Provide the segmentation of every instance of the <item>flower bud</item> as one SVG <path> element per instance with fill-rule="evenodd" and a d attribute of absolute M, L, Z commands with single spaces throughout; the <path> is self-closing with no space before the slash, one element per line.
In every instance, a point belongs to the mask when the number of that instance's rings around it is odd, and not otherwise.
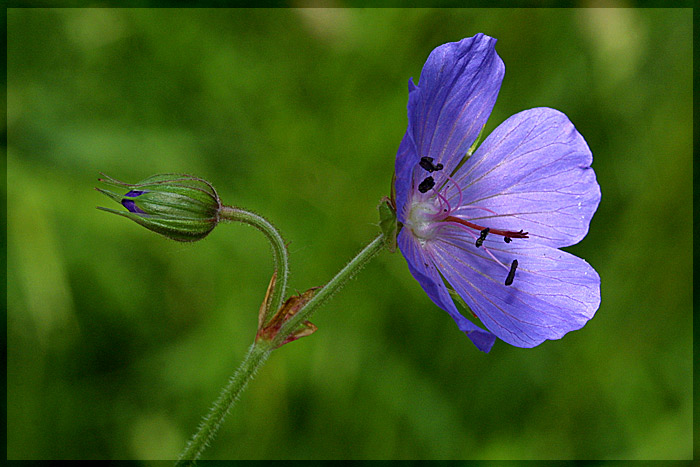
<path fill-rule="evenodd" d="M 133 220 L 148 229 L 174 240 L 186 242 L 199 240 L 205 237 L 219 223 L 219 215 L 222 205 L 216 191 L 211 184 L 202 179 L 188 175 L 174 174 L 158 174 L 150 177 L 136 184 L 129 184 L 107 177 L 97 180 L 129 190 L 124 196 L 98 187 L 96 189 L 124 206 L 127 211 L 123 211 L 100 207 L 98 209 L 114 213 Z"/>

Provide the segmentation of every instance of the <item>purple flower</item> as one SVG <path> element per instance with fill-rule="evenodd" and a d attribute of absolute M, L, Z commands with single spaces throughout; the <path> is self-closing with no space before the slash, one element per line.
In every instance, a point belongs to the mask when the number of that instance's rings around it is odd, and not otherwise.
<path fill-rule="evenodd" d="M 473 37 L 440 46 L 431 53 L 422 70 L 418 87 L 409 79 L 408 128 L 398 150 L 395 168 L 395 189 L 397 217 L 402 226 L 397 241 L 411 272 L 431 299 L 451 316 L 479 349 L 488 353 L 497 337 L 516 347 L 533 347 L 548 339 L 558 339 L 568 332 L 583 327 L 600 305 L 600 277 L 588 263 L 558 248 L 574 245 L 584 238 L 600 200 L 600 189 L 591 165 L 592 155 L 585 141 L 565 115 L 547 107 L 523 111 L 506 120 L 471 154 L 472 149 L 495 103 L 506 68 L 495 50 L 496 39 L 480 34 Z M 452 297 L 464 301 L 489 332 L 464 317 L 458 310 Z"/>

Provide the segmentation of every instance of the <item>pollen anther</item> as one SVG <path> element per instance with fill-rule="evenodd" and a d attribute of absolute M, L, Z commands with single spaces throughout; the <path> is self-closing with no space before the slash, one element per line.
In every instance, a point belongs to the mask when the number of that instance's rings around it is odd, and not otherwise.
<path fill-rule="evenodd" d="M 506 286 L 510 286 L 513 282 L 515 274 L 516 268 L 517 270 L 518 262 L 516 258 L 512 263 L 511 266 L 510 270 L 506 278 L 505 283 Z"/>
<path fill-rule="evenodd" d="M 435 182 L 432 176 L 429 176 L 420 183 L 418 188 L 419 192 L 424 193 L 433 188 L 435 184 Z"/>
<path fill-rule="evenodd" d="M 443 169 L 443 164 L 439 163 L 437 164 L 433 164 L 433 158 L 431 157 L 423 156 L 420 161 L 419 164 L 422 168 L 431 173 L 435 171 L 438 171 Z"/>
<path fill-rule="evenodd" d="M 488 227 L 487 227 L 480 232 L 480 236 L 476 241 L 475 245 L 477 248 L 481 247 L 488 234 L 490 230 Z"/>

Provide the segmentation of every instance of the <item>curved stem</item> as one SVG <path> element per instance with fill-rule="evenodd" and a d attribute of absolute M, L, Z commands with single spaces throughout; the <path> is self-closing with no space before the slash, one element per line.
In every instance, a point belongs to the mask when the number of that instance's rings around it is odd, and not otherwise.
<path fill-rule="evenodd" d="M 181 466 L 193 464 L 201 454 L 214 437 L 223 420 L 256 372 L 265 362 L 273 350 L 278 347 L 327 300 L 354 276 L 364 265 L 384 248 L 384 235 L 380 234 L 369 244 L 324 286 L 292 317 L 281 327 L 279 333 L 271 340 L 259 340 L 250 347 L 242 363 L 227 384 L 194 435 L 181 454 L 176 465 Z M 284 280 L 286 286 L 286 253 L 285 251 Z M 230 220 L 245 221 L 238 217 Z M 277 311 L 278 307 L 270 310 Z"/>
<path fill-rule="evenodd" d="M 271 293 L 270 304 L 261 323 L 267 322 L 269 313 L 277 311 L 281 307 L 286 292 L 289 268 L 288 263 L 288 255 L 284 241 L 275 227 L 263 217 L 256 214 L 239 208 L 228 206 L 223 206 L 220 210 L 221 220 L 242 222 L 250 225 L 261 231 L 268 239 L 273 251 L 275 272 L 277 273 L 276 283 Z"/>

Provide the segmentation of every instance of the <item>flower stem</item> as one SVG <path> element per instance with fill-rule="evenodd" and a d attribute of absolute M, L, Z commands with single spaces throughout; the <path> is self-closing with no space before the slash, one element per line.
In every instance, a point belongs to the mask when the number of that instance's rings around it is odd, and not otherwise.
<path fill-rule="evenodd" d="M 223 389 L 207 415 L 200 425 L 197 431 L 178 458 L 176 466 L 192 465 L 198 459 L 215 435 L 228 412 L 235 403 L 247 384 L 254 376 L 256 372 L 266 361 L 273 348 L 265 343 L 254 343 L 249 349 L 239 367 Z"/>
<path fill-rule="evenodd" d="M 314 295 L 312 299 L 282 326 L 278 334 L 271 341 L 259 340 L 251 346 L 239 367 L 227 384 L 192 438 L 179 457 L 176 466 L 183 466 L 193 464 L 199 457 L 207 446 L 213 439 L 223 420 L 256 372 L 265 362 L 272 351 L 280 345 L 327 300 L 353 277 L 364 265 L 384 248 L 384 234 L 380 234 L 362 250 L 351 261 Z M 243 214 L 235 213 L 227 214 L 227 219 L 246 222 L 243 218 L 247 215 L 259 216 L 242 211 Z M 284 255 L 284 276 L 286 286 L 286 249 Z M 277 234 L 280 244 L 284 247 L 281 237 Z M 247 222 L 259 228 L 257 223 Z M 275 312 L 281 304 L 275 308 L 271 307 Z"/>
<path fill-rule="evenodd" d="M 273 252 L 274 260 L 274 267 L 277 274 L 276 283 L 272 291 L 272 295 L 270 301 L 270 305 L 262 322 L 266 323 L 269 313 L 277 310 L 281 307 L 286 292 L 289 268 L 288 265 L 288 255 L 284 241 L 277 229 L 266 219 L 254 213 L 239 208 L 228 206 L 223 206 L 220 210 L 220 215 L 222 220 L 242 222 L 250 225 L 258 229 L 268 238 Z"/>

